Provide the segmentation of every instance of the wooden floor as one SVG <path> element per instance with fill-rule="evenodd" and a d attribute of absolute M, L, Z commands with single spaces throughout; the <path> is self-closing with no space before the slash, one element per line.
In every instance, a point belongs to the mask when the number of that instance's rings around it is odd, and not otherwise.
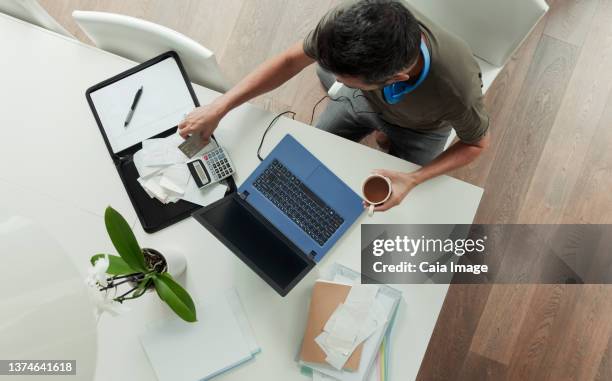
<path fill-rule="evenodd" d="M 491 117 L 492 147 L 475 163 L 454 172 L 452 176 L 486 188 L 476 219 L 476 223 L 612 223 L 612 0 L 550 0 L 551 10 L 512 59 L 486 95 L 486 101 Z M 451 285 L 419 374 L 419 380 L 612 380 L 612 286 L 531 285 L 501 286 L 475 285 Z M 301 39 L 324 12 L 340 0 L 171 0 L 41 0 L 42 5 L 79 39 L 87 40 L 69 16 L 74 9 L 109 11 L 126 14 L 154 21 L 184 33 L 216 52 L 221 66 L 232 81 L 237 81 L 262 61 Z M 256 103 L 274 111 L 295 110 L 299 119 L 308 123 L 313 104 L 324 95 L 311 68 L 277 91 L 257 99 Z"/>

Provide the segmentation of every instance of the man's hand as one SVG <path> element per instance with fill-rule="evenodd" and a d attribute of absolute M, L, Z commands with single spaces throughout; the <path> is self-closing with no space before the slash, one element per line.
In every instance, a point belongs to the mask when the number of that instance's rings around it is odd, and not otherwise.
<path fill-rule="evenodd" d="M 206 142 L 208 141 L 222 118 L 233 109 L 255 97 L 277 88 L 315 61 L 304 53 L 302 40 L 282 53 L 268 60 L 244 78 L 227 92 L 209 105 L 197 108 L 188 115 L 184 121 L 179 124 L 179 132 L 183 139 L 198 132 Z"/>
<path fill-rule="evenodd" d="M 490 140 L 490 136 L 486 135 L 477 142 L 472 144 L 457 142 L 431 162 L 423 167 L 413 172 L 407 173 L 385 170 L 376 170 L 373 172 L 382 175 L 390 179 L 392 183 L 392 193 L 389 199 L 383 204 L 375 207 L 373 211 L 385 211 L 401 203 L 406 196 L 415 186 L 438 176 L 465 165 L 476 159 L 489 144 Z M 364 209 L 370 205 L 364 202 Z"/>
<path fill-rule="evenodd" d="M 178 126 L 180 135 L 185 139 L 191 135 L 199 133 L 204 141 L 208 141 L 224 115 L 221 109 L 214 101 L 212 104 L 196 108 L 189 114 L 187 116 Z"/>
<path fill-rule="evenodd" d="M 390 179 L 392 183 L 392 193 L 389 199 L 384 203 L 375 207 L 374 211 L 378 212 L 387 210 L 395 206 L 399 205 L 406 196 L 413 188 L 419 184 L 416 173 L 405 173 L 381 169 L 373 171 L 373 173 L 384 176 Z M 364 207 L 368 207 L 369 204 L 364 202 Z"/>

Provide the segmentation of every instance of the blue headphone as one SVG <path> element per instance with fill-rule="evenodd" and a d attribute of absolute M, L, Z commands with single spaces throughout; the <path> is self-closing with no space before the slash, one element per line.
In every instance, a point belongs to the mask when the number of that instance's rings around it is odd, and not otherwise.
<path fill-rule="evenodd" d="M 411 92 L 421 85 L 428 75 L 431 67 L 431 57 L 425 41 L 422 38 L 420 46 L 420 50 L 423 56 L 424 62 L 424 67 L 417 81 L 413 84 L 409 84 L 405 82 L 396 82 L 386 86 L 383 89 L 383 93 L 385 100 L 388 104 L 397 104 L 402 100 L 404 96 Z"/>

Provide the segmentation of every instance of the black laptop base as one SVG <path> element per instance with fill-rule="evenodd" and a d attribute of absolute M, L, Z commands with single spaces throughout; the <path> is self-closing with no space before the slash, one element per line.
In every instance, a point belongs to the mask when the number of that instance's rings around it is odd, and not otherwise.
<path fill-rule="evenodd" d="M 238 192 L 232 192 L 231 194 L 218 201 L 195 212 L 192 216 L 200 223 L 283 297 L 314 267 L 315 262 L 300 250 L 271 224 L 260 216 L 258 212 L 239 196 Z"/>

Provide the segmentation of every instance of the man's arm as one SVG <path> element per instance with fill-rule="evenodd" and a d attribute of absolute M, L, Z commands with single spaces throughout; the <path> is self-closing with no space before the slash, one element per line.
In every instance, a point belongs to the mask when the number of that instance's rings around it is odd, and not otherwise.
<path fill-rule="evenodd" d="M 431 162 L 414 172 L 406 173 L 384 170 L 378 170 L 374 172 L 387 177 L 392 181 L 393 187 L 393 193 L 389 200 L 383 204 L 375 208 L 376 211 L 385 211 L 399 204 L 412 189 L 418 185 L 428 180 L 449 172 L 457 168 L 464 166 L 473 161 L 487 148 L 490 142 L 490 138 L 488 134 L 472 145 L 459 141 L 450 147 Z"/>
<path fill-rule="evenodd" d="M 414 176 L 418 184 L 466 165 L 475 160 L 488 146 L 490 142 L 490 135 L 486 135 L 475 144 L 468 144 L 460 141 L 454 144 L 441 154 L 429 164 L 414 172 Z"/>
<path fill-rule="evenodd" d="M 233 88 L 210 104 L 196 109 L 188 115 L 184 121 L 179 124 L 179 132 L 184 138 L 194 133 L 200 133 L 205 140 L 209 139 L 219 122 L 228 112 L 255 97 L 270 91 L 280 86 L 296 75 L 315 61 L 304 53 L 302 42 L 299 42 L 277 56 L 270 59 L 262 64 L 238 83 Z"/>

